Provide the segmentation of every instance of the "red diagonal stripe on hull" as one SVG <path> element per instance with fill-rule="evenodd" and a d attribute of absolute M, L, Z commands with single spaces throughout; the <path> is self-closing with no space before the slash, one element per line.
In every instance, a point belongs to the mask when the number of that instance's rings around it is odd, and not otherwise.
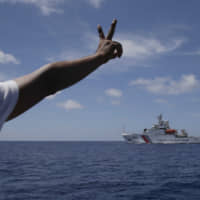
<path fill-rule="evenodd" d="M 142 135 L 143 140 L 147 143 L 150 143 L 146 136 L 144 135 Z"/>

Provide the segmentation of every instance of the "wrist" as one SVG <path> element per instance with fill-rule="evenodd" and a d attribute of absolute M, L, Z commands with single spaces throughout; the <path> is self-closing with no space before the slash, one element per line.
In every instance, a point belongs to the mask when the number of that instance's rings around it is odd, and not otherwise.
<path fill-rule="evenodd" d="M 105 56 L 102 52 L 96 52 L 95 55 L 94 55 L 100 64 L 100 65 L 106 63 L 107 60 Z"/>

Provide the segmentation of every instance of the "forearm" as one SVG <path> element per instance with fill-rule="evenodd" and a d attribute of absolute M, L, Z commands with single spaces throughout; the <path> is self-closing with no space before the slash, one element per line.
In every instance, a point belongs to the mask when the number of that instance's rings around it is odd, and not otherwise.
<path fill-rule="evenodd" d="M 66 88 L 76 83 L 84 78 L 89 74 L 95 70 L 101 65 L 105 62 L 103 58 L 100 54 L 95 54 L 90 56 L 79 59 L 72 61 L 64 61 L 52 63 L 50 67 L 53 69 L 52 72 L 52 77 L 50 77 L 51 83 L 55 83 L 50 87 L 54 90 L 50 92 L 54 93 L 59 90 Z"/>
<path fill-rule="evenodd" d="M 19 115 L 27 110 L 39 102 L 47 96 L 72 85 L 81 80 L 96 69 L 105 62 L 100 54 L 95 54 L 90 56 L 79 59 L 72 61 L 64 61 L 47 64 L 34 72 L 23 77 L 18 78 L 14 81 L 16 81 L 19 88 L 19 98 L 16 106 L 14 110 L 11 114 L 8 119 L 9 120 Z"/>

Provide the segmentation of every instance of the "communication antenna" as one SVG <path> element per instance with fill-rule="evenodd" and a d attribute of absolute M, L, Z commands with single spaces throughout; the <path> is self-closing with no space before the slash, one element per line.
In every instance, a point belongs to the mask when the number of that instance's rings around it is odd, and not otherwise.
<path fill-rule="evenodd" d="M 124 132 L 125 134 L 126 130 L 126 126 L 124 124 L 122 127 L 122 132 Z"/>

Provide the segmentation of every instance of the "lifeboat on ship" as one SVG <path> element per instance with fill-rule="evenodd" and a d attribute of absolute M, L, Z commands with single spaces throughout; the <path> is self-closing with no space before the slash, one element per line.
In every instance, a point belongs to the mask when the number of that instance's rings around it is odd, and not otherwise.
<path fill-rule="evenodd" d="M 165 130 L 165 133 L 168 134 L 173 134 L 177 133 L 177 130 L 173 129 L 169 129 Z"/>

